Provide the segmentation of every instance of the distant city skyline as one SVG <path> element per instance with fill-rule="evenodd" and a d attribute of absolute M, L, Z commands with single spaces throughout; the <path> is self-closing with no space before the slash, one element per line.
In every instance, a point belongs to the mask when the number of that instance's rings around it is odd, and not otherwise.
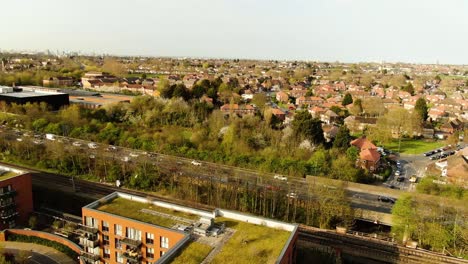
<path fill-rule="evenodd" d="M 288 1 L 272 0 L 251 1 L 247 0 L 206 0 L 200 1 L 178 0 L 166 1 L 154 0 L 106 0 L 96 1 L 84 0 L 79 2 L 52 0 L 20 0 L 3 2 L 2 7 L 8 11 L 3 14 L 4 25 L 0 27 L 0 50 L 59 51 L 134 56 L 259 59 L 356 62 L 392 62 L 456 64 L 468 64 L 468 54 L 465 47 L 468 42 L 468 1 L 458 0 L 439 1 L 435 0 L 389 1 L 361 0 L 292 0 Z"/>

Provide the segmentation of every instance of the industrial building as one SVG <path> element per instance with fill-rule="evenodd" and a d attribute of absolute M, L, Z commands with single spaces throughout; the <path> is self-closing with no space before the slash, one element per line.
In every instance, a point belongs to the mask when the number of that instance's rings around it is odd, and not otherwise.
<path fill-rule="evenodd" d="M 34 87 L 14 87 L 0 86 L 0 101 L 5 101 L 8 105 L 13 103 L 21 105 L 28 103 L 39 103 L 46 102 L 51 109 L 52 110 L 58 110 L 63 107 L 69 105 L 69 94 L 63 93 L 56 91 L 47 91 L 39 89 L 35 89 Z"/>
<path fill-rule="evenodd" d="M 184 254 L 187 247 L 192 243 L 201 243 L 209 246 L 209 252 L 213 254 L 210 258 L 225 260 L 231 257 L 223 255 L 227 252 L 240 253 L 239 258 L 246 258 L 253 263 L 294 263 L 297 235 L 297 225 L 282 222 L 221 209 L 206 211 L 119 192 L 115 192 L 82 208 L 82 224 L 80 228 L 81 235 L 79 244 L 83 247 L 80 258 L 82 263 L 143 263 L 147 264 L 162 263 L 169 263 L 179 256 Z M 256 261 L 255 251 L 265 244 L 274 245 L 275 249 L 265 249 L 268 254 L 268 261 Z M 231 239 L 235 241 L 240 238 L 249 237 L 253 243 L 228 243 Z M 243 252 L 238 252 L 238 246 L 242 247 Z"/>
<path fill-rule="evenodd" d="M 19 225 L 25 225 L 28 223 L 29 217 L 33 210 L 32 187 L 32 183 L 31 174 L 27 173 L 4 166 L 0 166 L 0 231 L 9 228 L 13 228 Z"/>

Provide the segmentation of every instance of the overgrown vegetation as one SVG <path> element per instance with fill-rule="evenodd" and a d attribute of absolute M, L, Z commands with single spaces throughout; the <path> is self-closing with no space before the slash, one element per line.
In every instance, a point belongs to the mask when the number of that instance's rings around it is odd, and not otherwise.
<path fill-rule="evenodd" d="M 202 262 L 210 252 L 212 249 L 210 246 L 196 242 L 191 242 L 188 246 L 181 251 L 179 255 L 174 258 L 171 263 L 174 264 L 197 264 L 202 263 Z"/>

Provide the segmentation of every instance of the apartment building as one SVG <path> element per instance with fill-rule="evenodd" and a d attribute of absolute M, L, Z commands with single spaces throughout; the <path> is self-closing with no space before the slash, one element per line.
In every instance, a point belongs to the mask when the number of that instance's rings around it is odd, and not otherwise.
<path fill-rule="evenodd" d="M 252 263 L 280 263 L 285 264 L 294 263 L 297 237 L 297 225 L 285 223 L 273 220 L 221 209 L 206 211 L 125 193 L 115 192 L 82 208 L 82 224 L 79 229 L 80 234 L 79 243 L 82 248 L 80 259 L 82 264 L 115 263 L 137 263 L 150 264 L 169 263 L 176 258 L 186 253 L 190 257 L 190 251 L 184 250 L 192 243 L 201 243 L 209 246 L 209 250 L 206 255 L 219 245 L 224 249 L 213 257 L 232 262 L 231 256 L 225 254 L 232 252 L 245 251 L 241 258 L 252 259 Z M 256 243 L 229 244 L 230 239 L 237 240 L 236 236 L 249 238 Z M 253 253 L 259 250 L 269 252 L 268 258 L 255 260 L 258 256 Z M 228 242 L 225 244 L 219 242 L 226 238 Z M 257 248 L 266 245 L 265 249 Z M 232 226 L 225 226 L 230 224 L 237 223 Z M 272 262 L 270 256 L 275 256 Z"/>
<path fill-rule="evenodd" d="M 30 214 L 33 210 L 32 187 L 31 174 L 26 173 L 9 168 L 0 166 L 0 230 L 17 227 L 19 225 L 27 224 Z"/>

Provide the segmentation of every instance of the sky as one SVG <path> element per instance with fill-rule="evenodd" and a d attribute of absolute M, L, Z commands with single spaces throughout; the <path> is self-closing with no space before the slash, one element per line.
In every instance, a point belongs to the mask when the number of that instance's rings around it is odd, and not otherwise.
<path fill-rule="evenodd" d="M 394 62 L 468 64 L 468 1 L 463 0 L 167 0 L 0 0 L 2 19 L 0 23 L 0 50 L 33 51 L 69 51 L 100 54 L 182 57 L 235 58 L 356 62 Z"/>

